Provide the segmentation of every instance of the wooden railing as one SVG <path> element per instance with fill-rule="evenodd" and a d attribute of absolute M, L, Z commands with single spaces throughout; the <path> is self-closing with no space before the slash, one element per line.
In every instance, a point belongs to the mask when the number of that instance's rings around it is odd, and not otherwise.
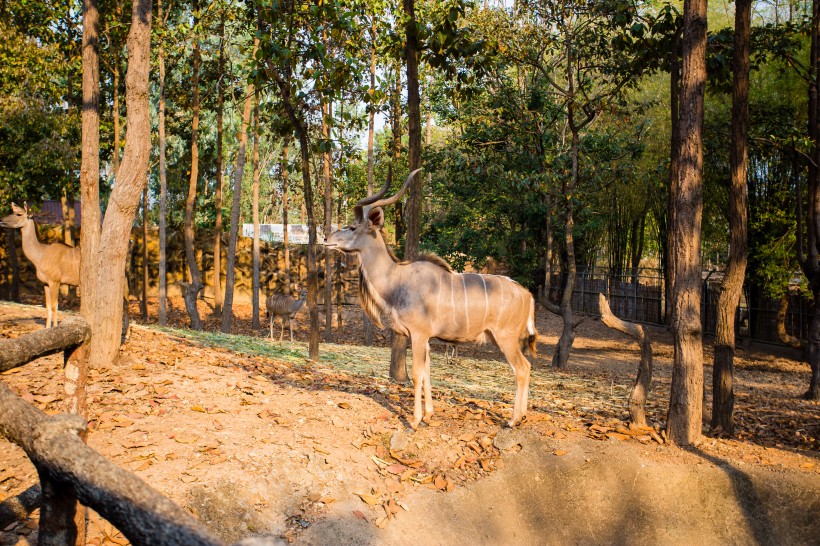
<path fill-rule="evenodd" d="M 37 470 L 40 480 L 40 502 L 39 545 L 74 545 L 84 534 L 84 518 L 76 518 L 79 503 L 94 510 L 113 525 L 134 545 L 219 545 L 223 543 L 208 532 L 195 518 L 130 472 L 119 467 L 86 445 L 83 439 L 87 430 L 87 421 L 78 414 L 62 414 L 50 416 L 22 400 L 4 383 L 0 380 L 0 434 L 23 449 Z M 83 351 L 90 334 L 88 324 L 81 317 L 66 318 L 57 328 L 42 330 L 10 340 L 0 340 L 0 372 L 21 366 L 39 357 L 64 351 L 67 362 Z M 36 496 L 36 489 L 31 489 L 17 503 L 17 508 L 8 509 L 9 501 L 4 502 L 7 513 L 30 509 L 37 502 L 28 497 Z M 261 546 L 280 543 L 274 539 L 250 538 L 237 544 Z M 81 519 L 80 527 L 74 520 Z"/>

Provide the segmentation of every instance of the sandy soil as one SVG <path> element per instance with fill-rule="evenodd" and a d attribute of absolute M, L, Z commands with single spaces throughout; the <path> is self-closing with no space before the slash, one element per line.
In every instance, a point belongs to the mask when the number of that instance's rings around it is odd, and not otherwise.
<path fill-rule="evenodd" d="M 513 431 L 500 427 L 512 412 L 513 376 L 494 347 L 460 347 L 458 362 L 445 362 L 443 347 L 434 347 L 432 374 L 436 416 L 432 424 L 412 433 L 405 428 L 412 409 L 412 390 L 387 380 L 387 337 L 379 333 L 376 348 L 362 348 L 361 312 L 353 308 L 343 312 L 343 325 L 333 335 L 346 345 L 322 345 L 321 363 L 312 366 L 304 357 L 308 314 L 300 314 L 293 343 L 272 344 L 250 326 L 250 306 L 237 306 L 234 331 L 244 335 L 228 337 L 136 326 L 117 363 L 90 373 L 90 445 L 189 510 L 227 542 L 253 535 L 275 536 L 297 544 L 685 544 L 817 544 L 820 531 L 820 404 L 799 399 L 808 382 L 808 366 L 782 354 L 740 349 L 736 377 L 738 435 L 733 439 L 707 436 L 698 448 L 686 451 L 665 444 L 661 435 L 669 392 L 672 350 L 666 331 L 654 329 L 655 375 L 647 409 L 654 431 L 632 430 L 626 422 L 626 404 L 640 355 L 635 343 L 590 318 L 580 326 L 568 370 L 559 371 L 548 366 L 560 326 L 554 318 L 539 316 L 538 327 L 547 339 L 534 363 L 529 420 Z M 62 411 L 62 361 L 49 356 L 0 377 L 28 401 L 50 413 Z M 21 449 L 0 440 L 0 502 L 37 484 L 35 471 Z M 44 308 L 0 303 L 0 337 L 14 337 L 44 326 Z M 0 528 L 0 544 L 36 544 L 37 511 L 26 521 Z M 109 524 L 91 514 L 89 544 L 127 544 Z M 171 325 L 185 326 L 184 307 L 179 299 L 172 304 Z M 218 329 L 208 304 L 201 307 L 206 329 Z"/>

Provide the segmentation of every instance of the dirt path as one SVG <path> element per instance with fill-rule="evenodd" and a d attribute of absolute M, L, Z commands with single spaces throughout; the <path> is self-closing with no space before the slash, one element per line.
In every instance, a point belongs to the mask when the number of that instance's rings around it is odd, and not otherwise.
<path fill-rule="evenodd" d="M 500 429 L 512 410 L 513 380 L 506 363 L 485 359 L 495 352 L 489 348 L 462 350 L 458 364 L 445 364 L 440 350 L 432 358 L 436 421 L 412 435 L 405 432 L 407 414 L 412 412 L 412 391 L 387 381 L 388 349 L 323 344 L 320 365 L 307 365 L 304 343 L 271 344 L 249 328 L 249 310 L 240 306 L 237 329 L 254 337 L 137 327 L 116 365 L 90 373 L 91 445 L 195 514 L 213 530 L 230 542 L 252 534 L 271 534 L 299 544 L 438 544 L 697 543 L 816 544 L 820 531 L 820 473 L 818 445 L 820 406 L 796 398 L 807 382 L 807 366 L 784 357 L 742 352 L 737 377 L 739 440 L 709 438 L 691 453 L 659 444 L 650 434 L 625 429 L 625 401 L 634 379 L 638 348 L 593 320 L 581 327 L 568 372 L 548 369 L 549 346 L 533 368 L 531 419 L 514 432 Z M 61 361 L 51 356 L 0 377 L 25 398 L 48 412 L 62 411 Z M 19 448 L 0 440 L 0 501 L 36 484 L 35 471 Z M 13 337 L 43 326 L 44 309 L 0 303 L 0 336 Z M 657 369 L 648 415 L 661 425 L 668 393 L 670 348 L 661 332 L 656 332 Z M 36 543 L 36 511 L 28 521 L 0 530 L 1 544 Z M 95 516 L 90 524 L 90 544 L 124 543 L 122 536 Z M 353 312 L 338 336 L 355 341 L 362 331 Z M 548 337 L 558 334 L 549 319 L 540 319 L 538 329 Z M 304 340 L 304 315 L 296 337 Z"/>

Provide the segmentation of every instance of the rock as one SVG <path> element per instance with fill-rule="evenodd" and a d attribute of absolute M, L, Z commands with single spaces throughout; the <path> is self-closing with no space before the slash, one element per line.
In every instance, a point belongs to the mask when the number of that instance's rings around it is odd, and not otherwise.
<path fill-rule="evenodd" d="M 390 441 L 390 451 L 401 451 L 405 449 L 409 443 L 409 439 L 407 434 L 402 430 L 397 430 L 392 434 Z"/>

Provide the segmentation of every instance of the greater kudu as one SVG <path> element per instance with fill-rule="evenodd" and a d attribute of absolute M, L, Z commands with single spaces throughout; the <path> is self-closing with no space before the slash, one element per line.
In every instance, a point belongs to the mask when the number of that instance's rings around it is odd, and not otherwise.
<path fill-rule="evenodd" d="M 513 369 L 515 375 L 516 391 L 512 420 L 508 424 L 513 427 L 525 418 L 531 365 L 521 350 L 526 347 L 535 355 L 536 330 L 534 322 L 534 300 L 530 293 L 516 282 L 504 276 L 454 273 L 446 262 L 435 255 L 424 255 L 414 262 L 399 262 L 388 249 L 383 237 L 384 213 L 382 208 L 392 204 L 400 199 L 419 170 L 412 172 L 399 192 L 389 198 L 383 198 L 389 188 L 391 177 L 377 194 L 359 201 L 355 207 L 355 223 L 335 232 L 328 238 L 326 245 L 344 252 L 359 254 L 360 303 L 372 322 L 382 328 L 381 316 L 386 314 L 394 331 L 410 337 L 412 346 L 414 394 L 414 416 L 410 426 L 415 429 L 424 420 L 429 421 L 433 413 L 430 376 L 429 338 L 455 342 L 495 342 Z M 421 399 L 422 387 L 425 395 L 424 413 Z"/>
<path fill-rule="evenodd" d="M 45 244 L 40 242 L 37 236 L 35 222 L 26 204 L 20 207 L 12 203 L 12 214 L 0 219 L 0 227 L 17 228 L 21 229 L 23 254 L 35 266 L 37 279 L 44 283 L 45 300 L 47 312 L 46 328 L 57 327 L 57 319 L 60 284 L 79 286 L 81 253 L 79 247 L 73 247 L 60 243 Z M 124 278 L 123 325 L 123 338 L 128 336 L 129 327 L 127 300 L 128 296 L 128 285 Z"/>

